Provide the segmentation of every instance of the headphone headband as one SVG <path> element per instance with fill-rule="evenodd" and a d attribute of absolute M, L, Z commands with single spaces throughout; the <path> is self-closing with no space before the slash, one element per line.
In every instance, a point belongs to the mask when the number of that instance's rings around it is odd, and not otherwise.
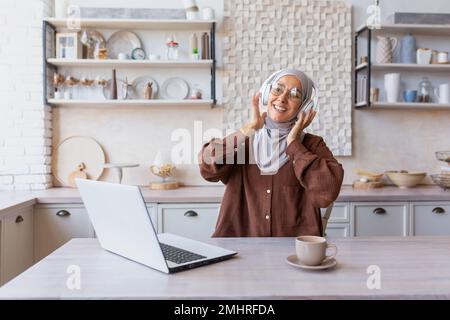
<path fill-rule="evenodd" d="M 281 72 L 279 71 L 272 73 L 264 82 L 260 89 L 261 97 L 261 102 L 263 106 L 267 106 L 271 88 L 271 86 L 274 80 L 278 75 Z M 310 108 L 314 108 L 317 106 L 318 102 L 318 92 L 317 88 L 312 80 L 310 81 L 312 82 L 311 89 L 311 94 L 310 98 L 306 101 L 304 101 L 300 107 L 302 109 L 305 111 Z"/>

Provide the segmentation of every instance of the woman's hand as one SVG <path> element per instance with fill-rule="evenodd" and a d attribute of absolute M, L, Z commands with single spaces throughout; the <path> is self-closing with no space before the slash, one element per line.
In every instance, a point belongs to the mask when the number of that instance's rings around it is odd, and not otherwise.
<path fill-rule="evenodd" d="M 308 127 L 313 120 L 316 114 L 316 113 L 311 107 L 306 113 L 302 111 L 299 115 L 297 120 L 294 126 L 290 132 L 287 138 L 287 145 L 289 146 L 292 141 L 296 140 L 300 132 L 301 132 L 307 127 Z"/>
<path fill-rule="evenodd" d="M 245 135 L 249 135 L 252 134 L 256 130 L 257 130 L 261 129 L 264 125 L 264 120 L 267 115 L 266 111 L 261 114 L 259 107 L 259 100 L 261 95 L 259 92 L 253 96 L 252 101 L 252 108 L 253 110 L 252 115 L 252 119 L 239 130 Z"/>

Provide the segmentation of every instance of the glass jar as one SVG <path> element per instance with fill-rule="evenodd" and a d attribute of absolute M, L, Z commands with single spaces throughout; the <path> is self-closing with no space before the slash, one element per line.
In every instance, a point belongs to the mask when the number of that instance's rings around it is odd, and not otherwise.
<path fill-rule="evenodd" d="M 432 87 L 431 83 L 428 79 L 428 77 L 423 77 L 421 82 L 419 83 L 418 102 L 425 103 L 431 102 L 431 97 Z"/>
<path fill-rule="evenodd" d="M 167 47 L 167 59 L 170 60 L 178 60 L 178 45 L 176 44 L 169 44 Z"/>

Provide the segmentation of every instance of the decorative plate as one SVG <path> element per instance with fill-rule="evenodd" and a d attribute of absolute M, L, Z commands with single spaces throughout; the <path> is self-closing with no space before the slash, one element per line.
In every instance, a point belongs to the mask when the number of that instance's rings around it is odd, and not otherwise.
<path fill-rule="evenodd" d="M 147 85 L 149 82 L 153 82 L 152 89 L 153 87 L 152 95 L 152 99 L 156 99 L 158 95 L 159 89 L 158 83 L 152 77 L 146 76 L 142 76 L 137 78 L 133 81 L 132 85 L 134 89 L 134 94 L 133 99 L 144 99 L 144 90 Z"/>
<path fill-rule="evenodd" d="M 164 83 L 162 89 L 163 94 L 165 99 L 182 100 L 188 98 L 190 89 L 188 84 L 184 79 L 180 78 L 168 78 Z"/>
<path fill-rule="evenodd" d="M 141 41 L 138 36 L 134 33 L 129 31 L 117 31 L 111 35 L 106 44 L 107 49 L 109 58 L 114 59 L 118 59 L 118 53 L 126 53 L 130 58 L 134 49 L 142 47 Z"/>

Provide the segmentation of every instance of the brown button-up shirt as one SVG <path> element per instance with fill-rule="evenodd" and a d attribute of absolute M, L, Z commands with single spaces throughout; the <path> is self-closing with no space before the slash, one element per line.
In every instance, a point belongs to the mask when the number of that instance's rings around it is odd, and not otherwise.
<path fill-rule="evenodd" d="M 273 175 L 262 175 L 257 165 L 249 162 L 249 146 L 251 140 L 239 131 L 222 139 L 213 139 L 204 145 L 199 155 L 200 172 L 204 179 L 213 182 L 222 181 L 226 186 L 215 231 L 212 237 L 268 237 L 272 236 L 283 237 L 303 235 L 323 235 L 320 208 L 326 208 L 337 198 L 342 184 L 344 173 L 343 167 L 333 156 L 321 137 L 306 133 L 303 142 L 299 140 L 294 141 L 287 147 L 286 152 L 290 160 Z"/>

